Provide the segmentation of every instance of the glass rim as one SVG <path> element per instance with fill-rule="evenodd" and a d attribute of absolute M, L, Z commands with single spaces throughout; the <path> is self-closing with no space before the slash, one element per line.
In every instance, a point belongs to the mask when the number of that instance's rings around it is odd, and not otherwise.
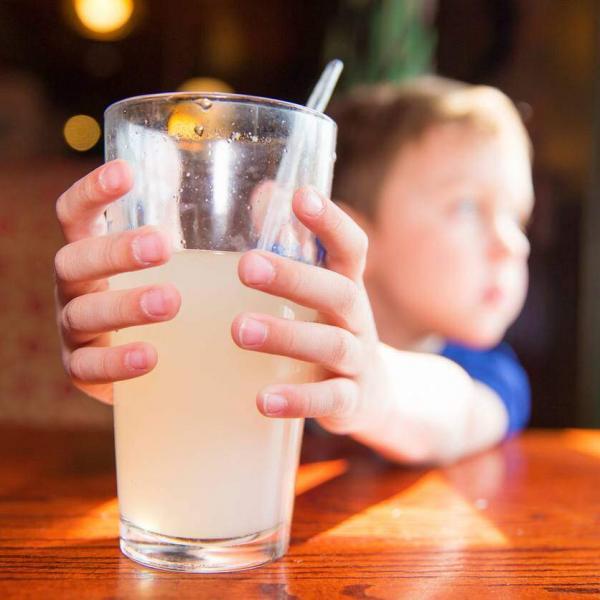
<path fill-rule="evenodd" d="M 200 100 L 205 98 L 211 101 L 236 103 L 274 108 L 296 112 L 300 112 L 323 120 L 331 124 L 336 127 L 335 121 L 330 117 L 324 113 L 302 105 L 287 101 L 257 96 L 231 93 L 197 92 L 163 92 L 165 93 L 145 94 L 125 98 L 110 104 L 104 111 L 105 119 L 109 111 L 126 106 L 167 99 L 180 100 L 190 99 L 195 101 Z"/>

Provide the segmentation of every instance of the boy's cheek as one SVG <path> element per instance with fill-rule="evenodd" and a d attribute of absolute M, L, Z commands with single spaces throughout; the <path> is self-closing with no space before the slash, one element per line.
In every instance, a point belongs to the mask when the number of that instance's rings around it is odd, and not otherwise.
<path fill-rule="evenodd" d="M 433 237 L 431 231 L 404 231 L 402 236 L 398 235 L 393 244 L 379 244 L 380 240 L 372 240 L 371 255 L 371 272 L 376 272 L 376 278 L 385 283 L 381 286 L 391 291 L 400 309 L 407 316 L 406 309 L 418 322 L 430 324 L 442 329 L 439 333 L 445 334 L 447 329 L 471 336 L 476 312 L 481 312 L 486 330 L 490 330 L 486 338 L 495 335 L 492 331 L 503 328 L 503 323 L 511 318 L 516 303 L 520 306 L 526 284 L 526 271 L 520 268 L 509 276 L 510 284 L 511 307 L 507 315 L 507 306 L 502 312 L 497 308 L 481 311 L 484 292 L 490 281 L 490 271 L 483 251 L 479 251 L 475 240 L 469 240 L 440 231 Z"/>

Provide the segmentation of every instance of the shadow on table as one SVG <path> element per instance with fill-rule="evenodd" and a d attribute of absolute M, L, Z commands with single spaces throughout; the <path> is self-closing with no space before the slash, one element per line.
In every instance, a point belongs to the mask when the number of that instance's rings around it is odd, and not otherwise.
<path fill-rule="evenodd" d="M 292 531 L 292 545 L 305 542 L 319 535 L 335 529 L 338 525 L 401 492 L 408 489 L 423 477 L 427 470 L 400 467 L 385 460 L 372 451 L 348 438 L 308 433 L 305 440 L 297 484 L 297 493 Z"/>

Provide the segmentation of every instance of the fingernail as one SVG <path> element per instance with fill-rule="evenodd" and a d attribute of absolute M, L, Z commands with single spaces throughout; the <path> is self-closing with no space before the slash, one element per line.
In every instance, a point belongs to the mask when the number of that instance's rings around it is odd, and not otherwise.
<path fill-rule="evenodd" d="M 242 323 L 239 330 L 239 334 L 241 345 L 247 347 L 260 346 L 265 341 L 267 334 L 266 326 L 262 323 L 253 319 L 245 318 Z"/>
<path fill-rule="evenodd" d="M 309 188 L 302 196 L 302 208 L 305 213 L 311 216 L 316 216 L 322 212 L 324 208 L 324 204 L 322 199 L 317 192 Z"/>
<path fill-rule="evenodd" d="M 275 273 L 273 266 L 269 260 L 262 256 L 257 254 L 253 254 L 248 259 L 244 269 L 244 276 L 245 282 L 254 285 L 268 283 L 273 280 Z"/>
<path fill-rule="evenodd" d="M 105 191 L 110 193 L 116 191 L 120 187 L 122 178 L 121 177 L 120 168 L 115 164 L 108 164 L 101 172 L 99 178 L 100 184 Z"/>
<path fill-rule="evenodd" d="M 288 405 L 287 399 L 281 395 L 273 394 L 265 394 L 263 397 L 263 402 L 264 412 L 268 415 L 276 415 L 280 414 L 285 411 Z"/>
<path fill-rule="evenodd" d="M 128 367 L 133 370 L 145 370 L 147 367 L 147 360 L 146 355 L 143 351 L 135 350 L 127 353 L 125 358 L 125 362 Z"/>
<path fill-rule="evenodd" d="M 143 294 L 140 303 L 145 313 L 151 316 L 158 317 L 164 316 L 168 313 L 168 309 L 164 294 L 161 289 L 153 289 Z"/>
<path fill-rule="evenodd" d="M 149 233 L 135 238 L 132 243 L 134 256 L 141 264 L 150 264 L 158 262 L 163 259 L 164 255 L 163 242 L 162 237 L 156 233 Z"/>

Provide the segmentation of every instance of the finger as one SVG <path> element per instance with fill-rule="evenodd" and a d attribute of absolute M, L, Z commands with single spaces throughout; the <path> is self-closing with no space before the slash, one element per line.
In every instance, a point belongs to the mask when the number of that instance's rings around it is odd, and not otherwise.
<path fill-rule="evenodd" d="M 364 231 L 339 207 L 330 200 L 322 196 L 312 188 L 303 188 L 295 193 L 293 201 L 294 213 L 303 224 L 315 233 L 327 251 L 326 264 L 328 268 L 357 281 L 361 280 L 364 270 L 368 243 L 368 239 Z"/>
<path fill-rule="evenodd" d="M 129 290 L 110 291 L 87 294 L 75 298 L 66 304 L 61 313 L 61 324 L 64 340 L 72 346 L 87 343 L 99 334 L 128 327 L 173 319 L 179 310 L 181 302 L 180 294 L 173 285 L 165 284 L 160 286 L 147 286 Z"/>
<path fill-rule="evenodd" d="M 332 425 L 336 423 L 341 427 L 343 421 L 349 421 L 358 406 L 359 393 L 358 384 L 353 380 L 346 378 L 332 378 L 321 382 L 290 385 L 273 385 L 261 390 L 257 396 L 257 406 L 260 412 L 266 416 L 290 418 L 300 418 L 304 417 L 327 418 Z"/>
<path fill-rule="evenodd" d="M 361 346 L 355 336 L 346 330 L 326 324 L 297 321 L 273 317 L 268 315 L 247 313 L 234 318 L 231 330 L 233 339 L 241 348 L 293 358 L 320 365 L 329 371 L 346 376 L 355 376 L 361 370 Z"/>
<path fill-rule="evenodd" d="M 271 198 L 275 189 L 275 182 L 271 180 L 265 180 L 260 183 L 252 190 L 249 203 L 251 208 L 251 220 L 255 231 L 261 232 L 269 204 Z"/>
<path fill-rule="evenodd" d="M 65 366 L 69 375 L 73 378 L 75 384 L 79 386 L 86 383 L 106 383 L 134 378 L 150 372 L 155 366 L 157 362 L 157 354 L 155 348 L 149 344 L 139 342 L 115 347 L 84 347 L 74 350 L 70 355 Z"/>
<path fill-rule="evenodd" d="M 248 286 L 281 297 L 286 298 L 296 303 L 319 311 L 327 316 L 332 324 L 345 328 L 354 333 L 358 333 L 366 327 L 370 312 L 366 295 L 358 285 L 348 278 L 335 272 L 281 257 L 269 252 L 253 251 L 243 254 L 238 266 L 238 273 L 241 281 Z"/>
<path fill-rule="evenodd" d="M 108 204 L 114 201 L 129 191 L 133 185 L 133 175 L 127 163 L 122 160 L 115 160 L 99 167 L 75 183 L 59 197 L 56 206 L 57 216 L 67 242 L 72 242 L 80 239 L 105 233 L 106 227 L 103 214 Z"/>
<path fill-rule="evenodd" d="M 96 280 L 125 272 L 138 270 L 167 262 L 171 254 L 171 248 L 166 236 L 154 227 L 147 226 L 122 233 L 78 240 L 63 247 L 55 255 L 55 274 L 61 298 L 66 302 L 72 297 L 97 290 Z"/>

